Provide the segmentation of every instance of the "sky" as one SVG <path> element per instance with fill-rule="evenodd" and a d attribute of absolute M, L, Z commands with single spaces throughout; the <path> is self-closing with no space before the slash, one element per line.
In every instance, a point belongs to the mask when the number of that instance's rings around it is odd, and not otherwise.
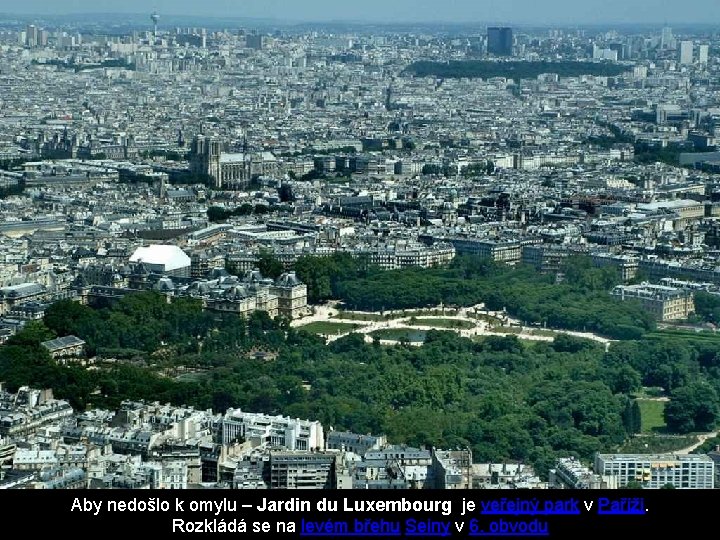
<path fill-rule="evenodd" d="M 271 18 L 281 21 L 306 21 L 310 22 L 333 21 L 391 22 L 484 22 L 539 25 L 626 23 L 705 23 L 720 22 L 720 2 L 716 0 L 694 0 L 687 2 L 676 0 L 352 0 L 21 0 L 0 0 L 0 13 L 23 14 L 112 13 L 129 13 L 140 14 L 156 10 L 161 14 L 227 17 Z"/>

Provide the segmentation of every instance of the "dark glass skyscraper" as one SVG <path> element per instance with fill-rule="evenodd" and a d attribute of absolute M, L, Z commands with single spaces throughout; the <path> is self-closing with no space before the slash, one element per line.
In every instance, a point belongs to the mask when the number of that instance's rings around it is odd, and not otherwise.
<path fill-rule="evenodd" d="M 512 28 L 506 27 L 488 27 L 487 32 L 487 46 L 488 54 L 491 54 L 501 56 L 512 56 L 513 38 Z"/>

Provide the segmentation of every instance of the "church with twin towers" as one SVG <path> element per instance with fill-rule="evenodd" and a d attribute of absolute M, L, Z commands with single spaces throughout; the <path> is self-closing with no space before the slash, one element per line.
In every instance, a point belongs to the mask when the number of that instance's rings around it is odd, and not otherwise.
<path fill-rule="evenodd" d="M 212 181 L 213 186 L 217 189 L 237 190 L 246 189 L 254 178 L 276 175 L 278 170 L 277 158 L 270 152 L 248 152 L 246 147 L 243 152 L 228 152 L 226 144 L 218 138 L 204 135 L 196 135 L 192 141 L 190 151 L 190 167 L 193 174 L 207 175 Z"/>

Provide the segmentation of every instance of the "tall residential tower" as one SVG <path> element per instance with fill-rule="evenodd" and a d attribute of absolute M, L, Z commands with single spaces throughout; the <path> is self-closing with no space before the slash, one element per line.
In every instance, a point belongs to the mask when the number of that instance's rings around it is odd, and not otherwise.
<path fill-rule="evenodd" d="M 506 27 L 488 27 L 487 32 L 487 50 L 488 54 L 500 56 L 511 56 L 513 51 L 513 33 L 512 28 Z"/>

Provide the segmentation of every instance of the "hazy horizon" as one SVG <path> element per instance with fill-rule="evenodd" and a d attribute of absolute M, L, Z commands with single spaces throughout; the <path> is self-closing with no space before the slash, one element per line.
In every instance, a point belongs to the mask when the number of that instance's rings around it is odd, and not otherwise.
<path fill-rule="evenodd" d="M 272 19 L 289 22 L 446 23 L 481 22 L 504 22 L 510 24 L 540 25 L 645 24 L 710 24 L 714 21 L 720 21 L 720 7 L 712 0 L 696 0 L 691 13 L 684 4 L 669 4 L 662 0 L 612 0 L 579 2 L 572 0 L 450 0 L 442 2 L 423 0 L 369 0 L 351 5 L 331 0 L 205 0 L 201 3 L 188 0 L 126 0 L 121 3 L 111 0 L 67 0 L 61 3 L 47 0 L 26 0 L 21 3 L 0 7 L 0 12 L 20 16 L 39 15 L 55 16 L 59 15 L 112 13 L 138 15 L 156 10 L 162 17 L 187 16 Z"/>

